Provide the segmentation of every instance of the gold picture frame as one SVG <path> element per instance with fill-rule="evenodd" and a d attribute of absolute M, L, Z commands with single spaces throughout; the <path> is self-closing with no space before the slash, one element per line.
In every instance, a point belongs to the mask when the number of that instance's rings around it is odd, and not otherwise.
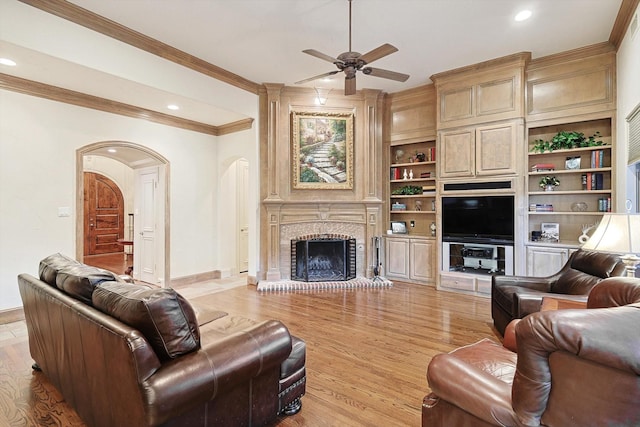
<path fill-rule="evenodd" d="M 333 113 L 325 112 L 295 112 L 291 113 L 292 125 L 292 172 L 294 189 L 353 189 L 353 172 L 354 116 L 353 112 L 337 112 Z"/>

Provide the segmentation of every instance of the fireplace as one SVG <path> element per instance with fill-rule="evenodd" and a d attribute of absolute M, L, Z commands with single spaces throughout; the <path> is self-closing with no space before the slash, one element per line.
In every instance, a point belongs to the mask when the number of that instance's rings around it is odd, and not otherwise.
<path fill-rule="evenodd" d="M 343 281 L 355 278 L 356 274 L 356 239 L 343 236 L 311 236 L 291 240 L 291 279 L 308 282 L 331 281 Z"/>

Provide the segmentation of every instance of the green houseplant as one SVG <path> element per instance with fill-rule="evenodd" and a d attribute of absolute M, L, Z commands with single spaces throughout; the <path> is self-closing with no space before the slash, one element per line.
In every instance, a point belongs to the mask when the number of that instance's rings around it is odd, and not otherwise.
<path fill-rule="evenodd" d="M 545 176 L 539 181 L 539 186 L 545 190 L 546 191 L 552 191 L 555 187 L 560 185 L 560 181 L 554 176 Z"/>
<path fill-rule="evenodd" d="M 585 137 L 584 133 L 572 131 L 560 131 L 551 140 L 547 141 L 540 139 L 535 140 L 531 152 L 538 153 L 550 152 L 555 150 L 580 148 L 604 145 L 604 141 L 600 140 L 601 136 L 600 132 L 596 132 L 592 135 L 588 137 Z"/>

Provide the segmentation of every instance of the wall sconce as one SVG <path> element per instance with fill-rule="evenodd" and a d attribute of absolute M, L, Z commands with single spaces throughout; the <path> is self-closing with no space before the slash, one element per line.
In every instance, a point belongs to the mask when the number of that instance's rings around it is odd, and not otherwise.
<path fill-rule="evenodd" d="M 330 93 L 331 89 L 322 88 L 314 87 L 317 96 L 316 97 L 315 101 L 316 105 L 320 105 L 324 106 L 327 102 L 329 93 Z"/>

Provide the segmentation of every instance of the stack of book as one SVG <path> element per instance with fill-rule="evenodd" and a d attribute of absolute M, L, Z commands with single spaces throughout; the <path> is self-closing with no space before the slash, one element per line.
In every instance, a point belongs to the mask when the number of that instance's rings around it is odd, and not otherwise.
<path fill-rule="evenodd" d="M 588 172 L 581 175 L 582 181 L 582 190 L 604 190 L 604 177 L 602 173 L 596 173 Z"/>
<path fill-rule="evenodd" d="M 436 187 L 434 186 L 436 185 L 425 185 L 423 186 L 422 187 L 423 193 L 435 192 Z"/>
<path fill-rule="evenodd" d="M 531 168 L 533 172 L 554 171 L 555 169 L 555 165 L 550 163 L 540 163 L 533 165 L 532 168 Z"/>
<path fill-rule="evenodd" d="M 605 198 L 599 198 L 598 201 L 598 211 L 601 212 L 611 212 L 611 199 L 612 198 L 609 197 Z"/>
<path fill-rule="evenodd" d="M 405 211 L 406 209 L 406 204 L 396 202 L 394 203 L 393 203 L 391 207 L 392 211 Z"/>
<path fill-rule="evenodd" d="M 431 162 L 436 160 L 436 148 L 434 147 L 432 147 L 428 149 L 426 153 L 426 160 Z"/>
<path fill-rule="evenodd" d="M 401 178 L 401 173 L 400 168 L 395 167 L 391 167 L 390 170 L 390 179 L 393 180 L 400 180 Z"/>
<path fill-rule="evenodd" d="M 591 168 L 600 168 L 604 167 L 604 150 L 596 150 L 591 152 Z"/>
<path fill-rule="evenodd" d="M 554 211 L 553 206 L 552 204 L 537 204 L 533 203 L 529 205 L 529 211 L 534 212 L 552 212 Z"/>
<path fill-rule="evenodd" d="M 431 172 L 421 172 L 420 174 L 420 178 L 430 178 L 431 176 Z"/>

